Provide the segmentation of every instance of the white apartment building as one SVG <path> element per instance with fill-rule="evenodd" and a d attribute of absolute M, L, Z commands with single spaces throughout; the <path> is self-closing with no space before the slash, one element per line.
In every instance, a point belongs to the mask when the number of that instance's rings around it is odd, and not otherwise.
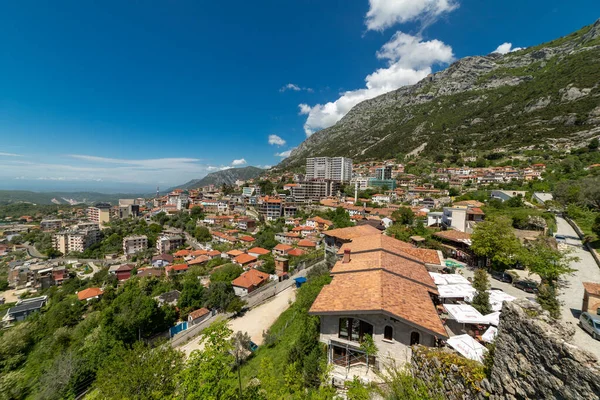
<path fill-rule="evenodd" d="M 352 159 L 341 157 L 312 157 L 306 159 L 306 173 L 305 180 L 320 179 L 325 179 L 343 182 L 349 182 L 352 177 Z"/>
<path fill-rule="evenodd" d="M 61 229 L 62 228 L 63 220 L 61 219 L 45 219 L 40 222 L 40 229 L 44 231 L 57 230 Z"/>
<path fill-rule="evenodd" d="M 183 245 L 185 241 L 182 236 L 176 235 L 168 236 L 170 235 L 166 235 L 159 238 L 156 243 L 156 247 L 159 254 L 167 253 L 171 251 L 175 250 Z"/>
<path fill-rule="evenodd" d="M 71 252 L 82 252 L 92 245 L 100 240 L 101 234 L 97 224 L 82 224 L 70 230 L 59 232 L 53 235 L 52 244 L 54 249 L 64 254 L 67 254 Z"/>
<path fill-rule="evenodd" d="M 148 238 L 144 235 L 134 235 L 128 236 L 123 238 L 123 250 L 125 255 L 127 256 L 135 254 L 148 248 Z"/>
<path fill-rule="evenodd" d="M 110 221 L 110 215 L 111 205 L 107 203 L 99 203 L 94 206 L 87 208 L 87 218 L 92 222 L 101 225 Z"/>

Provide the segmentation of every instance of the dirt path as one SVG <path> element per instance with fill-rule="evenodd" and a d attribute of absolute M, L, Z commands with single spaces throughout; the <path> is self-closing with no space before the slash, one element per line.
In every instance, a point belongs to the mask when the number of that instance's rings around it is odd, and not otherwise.
<path fill-rule="evenodd" d="M 254 343 L 261 345 L 263 340 L 262 335 L 263 331 L 268 329 L 276 320 L 289 306 L 289 304 L 295 300 L 296 291 L 296 287 L 290 287 L 274 297 L 268 302 L 261 305 L 247 312 L 241 317 L 235 318 L 229 321 L 228 326 L 235 332 L 240 331 L 248 333 Z M 201 336 L 178 348 L 185 353 L 188 357 L 193 350 L 201 349 L 199 341 Z"/>

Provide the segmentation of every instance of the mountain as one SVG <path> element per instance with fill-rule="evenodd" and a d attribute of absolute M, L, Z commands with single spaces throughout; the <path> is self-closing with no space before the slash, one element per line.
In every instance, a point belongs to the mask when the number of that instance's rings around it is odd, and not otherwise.
<path fill-rule="evenodd" d="M 70 204 L 82 204 L 80 203 L 90 204 L 98 202 L 108 202 L 112 204 L 117 204 L 119 198 L 128 198 L 147 197 L 148 194 L 108 194 L 93 192 L 38 192 L 19 190 L 0 190 L 0 205 L 17 203 L 52 204 L 61 204 L 65 205 Z"/>
<path fill-rule="evenodd" d="M 175 189 L 193 189 L 213 184 L 218 187 L 224 184 L 230 185 L 234 184 L 237 180 L 247 180 L 255 178 L 261 175 L 264 171 L 263 169 L 252 166 L 240 168 L 232 168 L 211 173 L 200 179 L 194 179 L 184 184 L 174 188 Z"/>
<path fill-rule="evenodd" d="M 298 146 L 277 168 L 293 168 L 304 164 L 306 156 L 345 156 L 360 160 L 370 158 L 393 158 L 399 155 L 414 154 L 431 157 L 460 153 L 472 155 L 537 147 L 563 148 L 586 145 L 590 138 L 600 135 L 600 19 L 595 24 L 548 43 L 503 55 L 495 53 L 484 56 L 466 57 L 454 63 L 444 70 L 430 75 L 416 84 L 404 87 L 358 104 L 349 113 L 333 126 L 315 133 Z"/>

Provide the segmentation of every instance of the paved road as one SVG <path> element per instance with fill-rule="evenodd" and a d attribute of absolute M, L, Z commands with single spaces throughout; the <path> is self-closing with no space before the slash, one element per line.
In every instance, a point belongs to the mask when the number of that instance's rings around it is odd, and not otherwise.
<path fill-rule="evenodd" d="M 557 217 L 557 233 L 568 236 L 568 242 L 573 250 L 573 255 L 579 257 L 580 260 L 572 264 L 572 268 L 577 270 L 571 275 L 566 277 L 560 297 L 562 304 L 562 320 L 567 323 L 578 324 L 578 319 L 581 312 L 584 291 L 583 286 L 583 282 L 600 282 L 600 269 L 590 253 L 582 247 L 577 235 L 571 226 L 562 217 Z M 594 354 L 600 359 L 600 341 L 593 340 L 590 335 L 576 325 L 576 332 L 573 339 L 574 344 Z"/>
<path fill-rule="evenodd" d="M 246 312 L 244 316 L 231 319 L 227 325 L 235 332 L 239 331 L 246 332 L 250 335 L 252 341 L 259 345 L 263 342 L 262 332 L 267 330 L 285 310 L 287 310 L 291 302 L 295 301 L 296 287 L 291 287 L 278 294 L 269 301 L 261 305 Z M 188 343 L 180 347 L 179 350 L 184 351 L 188 357 L 193 350 L 202 349 L 200 342 L 201 335 Z"/>
<path fill-rule="evenodd" d="M 47 259 L 48 257 L 39 252 L 33 245 L 31 245 L 27 242 L 22 245 L 26 248 L 28 254 L 32 257 L 37 258 Z"/>
<path fill-rule="evenodd" d="M 100 269 L 100 267 L 99 267 L 92 262 L 90 262 L 87 264 L 91 267 L 92 271 L 86 274 L 81 273 L 80 276 L 82 278 L 89 278 L 93 277 L 95 273 L 97 273 Z"/>

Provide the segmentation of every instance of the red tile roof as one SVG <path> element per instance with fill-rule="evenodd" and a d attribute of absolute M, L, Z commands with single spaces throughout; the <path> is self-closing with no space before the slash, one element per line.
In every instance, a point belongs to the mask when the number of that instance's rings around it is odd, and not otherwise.
<path fill-rule="evenodd" d="M 286 244 L 282 244 L 280 243 L 274 247 L 274 250 L 282 251 L 286 252 L 293 248 L 292 247 L 292 246 Z"/>
<path fill-rule="evenodd" d="M 243 254 L 238 255 L 234 260 L 236 263 L 243 265 L 257 260 L 257 258 L 251 255 L 243 253 Z"/>
<path fill-rule="evenodd" d="M 402 320 L 410 325 L 422 328 L 439 337 L 448 337 L 427 289 L 421 285 L 382 270 L 360 272 L 340 274 L 335 275 L 331 283 L 323 288 L 308 312 L 313 315 L 328 315 L 374 312 L 381 312 Z"/>
<path fill-rule="evenodd" d="M 301 240 L 296 244 L 300 247 L 309 247 L 314 248 L 318 245 L 314 242 L 309 240 L 304 239 L 302 240 Z"/>
<path fill-rule="evenodd" d="M 374 235 L 376 234 L 381 235 L 381 232 L 376 228 L 369 225 L 363 225 L 337 229 L 325 231 L 323 235 L 337 238 L 343 240 L 352 240 L 352 239 L 367 235 Z"/>
<path fill-rule="evenodd" d="M 233 280 L 231 285 L 248 289 L 252 287 L 256 287 L 265 282 L 269 280 L 269 275 L 263 272 L 259 271 L 255 269 L 252 269 L 244 273 L 234 280 Z"/>
<path fill-rule="evenodd" d="M 270 251 L 266 249 L 259 247 L 254 247 L 250 249 L 249 248 L 248 253 L 253 253 L 261 255 L 265 255 L 270 253 Z"/>
<path fill-rule="evenodd" d="M 207 255 L 211 257 L 219 256 L 221 253 L 220 251 L 216 250 L 213 250 L 209 251 Z"/>
<path fill-rule="evenodd" d="M 306 253 L 305 252 L 305 251 L 301 249 L 295 248 L 286 253 L 288 254 L 286 255 L 293 256 L 300 256 Z"/>
<path fill-rule="evenodd" d="M 195 265 L 200 264 L 206 262 L 211 259 L 209 257 L 205 255 L 201 255 L 188 262 L 189 265 Z"/>
<path fill-rule="evenodd" d="M 103 290 L 100 288 L 94 287 L 92 288 L 88 288 L 81 291 L 77 293 L 78 299 L 81 301 L 85 300 L 99 296 L 103 294 Z"/>
<path fill-rule="evenodd" d="M 185 257 L 189 255 L 190 255 L 191 251 L 189 250 L 179 250 L 173 254 L 176 257 Z"/>
<path fill-rule="evenodd" d="M 210 313 L 210 311 L 206 308 L 201 308 L 196 310 L 195 310 L 190 313 L 189 316 L 193 320 L 200 318 Z"/>
<path fill-rule="evenodd" d="M 242 236 L 240 236 L 239 239 L 245 242 L 247 242 L 249 243 L 254 241 L 255 240 L 252 236 L 246 235 Z"/>
<path fill-rule="evenodd" d="M 354 238 L 351 243 L 345 243 L 338 252 L 338 254 L 343 254 L 345 249 L 349 249 L 354 253 L 366 252 L 378 250 L 382 250 L 419 261 L 425 263 L 441 265 L 442 261 L 437 250 L 417 248 L 410 244 L 396 239 L 386 235 L 376 234 Z"/>

